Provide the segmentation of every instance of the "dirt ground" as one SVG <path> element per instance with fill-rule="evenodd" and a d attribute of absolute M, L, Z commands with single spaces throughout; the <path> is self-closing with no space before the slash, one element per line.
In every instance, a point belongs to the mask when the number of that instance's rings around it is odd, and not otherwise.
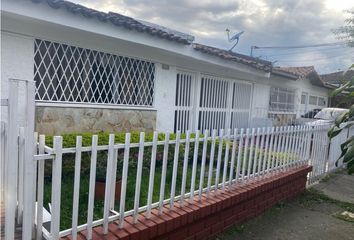
<path fill-rule="evenodd" d="M 354 224 L 353 219 L 344 219 L 340 214 L 344 211 L 354 212 L 353 194 L 354 188 L 354 175 L 348 175 L 342 172 L 334 174 L 319 184 L 309 189 L 303 194 L 292 200 L 279 204 L 262 215 L 242 225 L 237 225 L 230 228 L 215 239 L 220 240 L 229 240 L 233 239 L 238 240 L 301 240 L 354 240 Z"/>

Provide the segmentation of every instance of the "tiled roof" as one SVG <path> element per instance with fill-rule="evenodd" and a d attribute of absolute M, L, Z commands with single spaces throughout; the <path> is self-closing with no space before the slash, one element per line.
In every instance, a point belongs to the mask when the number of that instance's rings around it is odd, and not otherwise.
<path fill-rule="evenodd" d="M 309 75 L 310 73 L 315 72 L 316 72 L 314 66 L 305 66 L 301 67 L 274 67 L 273 70 L 275 72 L 281 72 L 293 75 L 299 78 L 301 77 L 305 77 Z"/>
<path fill-rule="evenodd" d="M 324 87 L 328 87 L 324 82 L 321 77 L 317 72 L 314 67 L 315 66 L 304 66 L 300 67 L 274 67 L 273 69 L 273 73 L 276 74 L 286 74 L 290 75 L 291 78 L 296 79 L 306 78 L 310 80 L 311 84 L 318 86 Z"/>
<path fill-rule="evenodd" d="M 80 14 L 86 18 L 95 18 L 104 23 L 109 22 L 119 27 L 123 27 L 130 30 L 135 30 L 139 32 L 144 32 L 161 38 L 180 43 L 185 44 L 189 44 L 195 40 L 193 36 L 176 31 L 154 24 L 150 24 L 146 22 L 140 21 L 117 13 L 111 12 L 106 13 L 89 8 L 72 2 L 61 0 L 32 0 L 32 2 L 37 3 L 47 3 L 51 8 L 56 9 L 64 9 L 74 14 Z"/>
<path fill-rule="evenodd" d="M 219 57 L 223 59 L 232 61 L 248 65 L 258 69 L 267 71 L 271 71 L 272 67 L 272 63 L 268 61 L 263 60 L 256 58 L 241 54 L 230 51 L 225 50 L 201 44 L 195 43 L 194 42 L 193 47 L 194 49 L 201 52 Z"/>
<path fill-rule="evenodd" d="M 345 72 L 344 71 L 340 71 L 326 74 L 322 74 L 321 77 L 325 83 L 330 84 L 340 84 L 344 82 L 342 81 L 347 81 L 352 79 L 354 76 L 354 70 L 349 70 Z"/>

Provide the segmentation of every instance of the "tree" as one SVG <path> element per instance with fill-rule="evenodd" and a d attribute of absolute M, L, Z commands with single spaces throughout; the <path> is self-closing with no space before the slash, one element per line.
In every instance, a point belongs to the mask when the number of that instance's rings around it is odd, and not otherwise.
<path fill-rule="evenodd" d="M 346 41 L 348 46 L 350 47 L 354 47 L 354 9 L 350 10 L 347 10 L 346 13 L 349 14 L 349 18 L 348 16 L 345 21 L 345 25 L 335 30 L 334 31 L 334 32 L 337 36 L 338 39 L 344 40 Z"/>
<path fill-rule="evenodd" d="M 336 118 L 334 126 L 329 130 L 328 134 L 329 138 L 333 138 L 339 134 L 340 132 L 348 130 L 350 127 L 354 126 L 354 104 L 350 107 L 349 111 L 340 115 Z M 348 174 L 354 173 L 354 135 L 348 138 L 345 142 L 341 144 L 341 148 L 342 152 L 340 158 L 343 157 L 343 162 L 347 163 Z M 347 79 L 347 82 L 342 86 L 332 92 L 331 95 L 334 96 L 340 94 L 344 95 L 344 96 L 348 101 L 354 98 L 354 77 L 351 79 Z M 354 69 L 354 64 L 353 64 L 350 69 Z"/>

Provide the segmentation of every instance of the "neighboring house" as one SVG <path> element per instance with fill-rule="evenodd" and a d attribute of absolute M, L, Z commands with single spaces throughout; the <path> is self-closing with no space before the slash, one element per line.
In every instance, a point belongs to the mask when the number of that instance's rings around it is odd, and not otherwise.
<path fill-rule="evenodd" d="M 327 86 L 334 89 L 339 87 L 346 83 L 346 82 L 351 80 L 354 76 L 354 70 L 349 70 L 347 71 L 340 71 L 321 75 L 321 77 L 325 84 Z M 354 105 L 354 99 L 352 102 L 348 102 L 348 99 L 343 100 L 343 99 L 340 94 L 336 96 L 331 98 L 330 101 L 330 106 L 335 107 L 349 108 L 353 103 Z"/>
<path fill-rule="evenodd" d="M 295 117 L 312 108 L 327 106 L 328 89 L 323 83 L 313 67 L 293 68 L 273 68 L 271 62 L 196 43 L 193 36 L 115 13 L 105 13 L 66 1 L 54 0 L 26 0 L 3 0 L 1 12 L 1 59 L 2 65 L 1 76 L 2 98 L 7 98 L 8 78 L 15 78 L 36 81 L 36 130 L 41 133 L 56 134 L 67 132 L 153 130 L 166 131 L 231 128 L 258 126 L 256 119 L 265 119 L 277 114 L 290 114 Z M 7 116 L 3 111 L 2 120 Z"/>

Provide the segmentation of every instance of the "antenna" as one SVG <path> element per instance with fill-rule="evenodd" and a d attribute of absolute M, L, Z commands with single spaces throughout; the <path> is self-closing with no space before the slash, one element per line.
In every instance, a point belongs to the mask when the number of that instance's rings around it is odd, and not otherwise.
<path fill-rule="evenodd" d="M 228 50 L 231 51 L 232 51 L 237 44 L 238 44 L 240 37 L 244 32 L 245 31 L 238 32 L 238 33 L 234 35 L 230 38 L 230 30 L 228 29 L 226 29 L 227 34 L 228 38 L 229 43 L 230 42 L 234 42 L 236 39 L 236 43 Z"/>

